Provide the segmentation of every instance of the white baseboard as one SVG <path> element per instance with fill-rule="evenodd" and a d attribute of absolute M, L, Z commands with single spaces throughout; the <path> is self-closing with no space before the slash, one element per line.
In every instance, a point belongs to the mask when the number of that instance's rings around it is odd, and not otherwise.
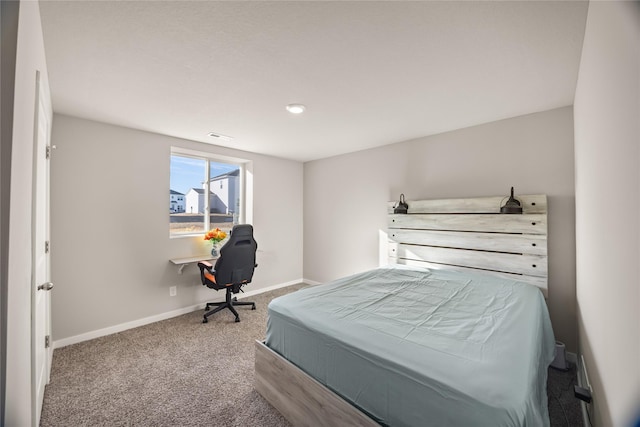
<path fill-rule="evenodd" d="M 282 288 L 297 284 L 306 283 L 305 279 L 299 279 L 267 287 L 248 291 L 235 295 L 240 299 L 254 295 L 260 294 L 262 293 L 271 291 Z"/>
<path fill-rule="evenodd" d="M 175 317 L 202 309 L 203 305 L 207 301 L 203 301 L 197 304 L 156 315 L 147 317 L 101 329 L 54 341 L 53 342 L 53 348 L 55 349 L 116 333 Z M 299 279 L 263 288 L 238 294 L 238 298 L 240 299 L 301 283 L 308 283 L 303 279 Z"/>
<path fill-rule="evenodd" d="M 96 330 L 63 339 L 53 341 L 53 348 L 55 349 L 82 342 L 134 328 L 189 313 L 202 307 L 202 303 L 179 309 L 123 323 L 109 327 Z"/>
<path fill-rule="evenodd" d="M 322 282 L 319 282 L 308 279 L 303 279 L 303 282 L 309 285 L 315 286 L 318 285 L 322 284 Z"/>
<path fill-rule="evenodd" d="M 589 381 L 583 356 L 581 356 L 580 361 L 577 365 L 577 380 L 578 386 L 588 389 L 592 395 L 592 399 L 594 398 L 593 394 L 593 390 Z M 584 427 L 591 427 L 589 412 L 589 408 L 587 403 L 581 400 L 580 403 L 583 422 Z"/>

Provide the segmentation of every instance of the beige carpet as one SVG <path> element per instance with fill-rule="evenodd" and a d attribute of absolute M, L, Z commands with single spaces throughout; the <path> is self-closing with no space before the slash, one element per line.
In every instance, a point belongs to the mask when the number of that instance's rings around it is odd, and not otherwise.
<path fill-rule="evenodd" d="M 256 310 L 252 311 L 249 307 L 237 307 L 242 322 L 235 323 L 232 313 L 225 310 L 210 317 L 208 324 L 202 324 L 202 310 L 112 335 L 54 350 L 50 385 L 46 386 L 41 422 L 43 426 L 289 426 L 288 422 L 253 389 L 254 369 L 254 339 L 264 339 L 266 324 L 266 306 L 271 299 L 305 286 L 295 285 L 246 299 L 256 302 Z M 211 292 L 213 301 L 224 299 L 224 292 Z"/>
<path fill-rule="evenodd" d="M 291 425 L 253 389 L 254 373 L 254 339 L 264 339 L 266 324 L 266 306 L 273 298 L 301 288 L 302 284 L 251 297 L 258 307 L 254 312 L 246 307 L 238 307 L 241 323 L 235 323 L 233 315 L 228 310 L 213 315 L 207 324 L 201 324 L 203 311 L 196 312 L 104 337 L 55 350 L 50 384 L 46 387 L 41 425 L 66 427 L 85 426 L 243 426 L 265 427 Z M 571 371 L 563 372 L 549 369 L 548 392 L 551 427 L 583 425 L 578 402 L 573 396 L 573 386 L 576 382 L 576 373 L 573 365 Z M 222 300 L 225 294 L 212 292 L 213 300 Z"/>

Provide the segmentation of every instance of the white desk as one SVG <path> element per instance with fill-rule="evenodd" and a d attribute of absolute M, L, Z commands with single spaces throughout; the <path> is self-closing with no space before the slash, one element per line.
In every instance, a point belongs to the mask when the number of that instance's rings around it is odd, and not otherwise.
<path fill-rule="evenodd" d="M 200 256 L 170 259 L 169 261 L 175 265 L 179 266 L 178 274 L 182 274 L 184 267 L 189 264 L 196 263 L 202 261 L 209 261 L 217 259 L 219 257 L 213 257 L 210 255 L 204 255 Z"/>

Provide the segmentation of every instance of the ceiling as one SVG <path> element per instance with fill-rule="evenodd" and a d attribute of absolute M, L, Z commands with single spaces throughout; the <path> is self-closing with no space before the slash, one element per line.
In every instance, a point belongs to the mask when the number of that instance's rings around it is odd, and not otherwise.
<path fill-rule="evenodd" d="M 588 4 L 584 1 L 454 2 L 352 1 L 246 2 L 182 1 L 41 1 L 41 15 L 54 112 L 299 161 L 308 161 L 402 141 L 507 118 L 573 104 Z M 308 109 L 297 117 L 284 110 L 288 103 L 304 103 Z M 212 140 L 209 131 L 234 137 L 233 141 Z"/>

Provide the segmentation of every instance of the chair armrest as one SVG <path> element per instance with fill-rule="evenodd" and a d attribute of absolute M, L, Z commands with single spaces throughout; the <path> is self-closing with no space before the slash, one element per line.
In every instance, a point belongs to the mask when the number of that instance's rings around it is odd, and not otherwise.
<path fill-rule="evenodd" d="M 202 272 L 206 269 L 209 273 L 214 274 L 213 265 L 210 263 L 206 261 L 201 261 L 197 264 L 201 271 Z"/>

